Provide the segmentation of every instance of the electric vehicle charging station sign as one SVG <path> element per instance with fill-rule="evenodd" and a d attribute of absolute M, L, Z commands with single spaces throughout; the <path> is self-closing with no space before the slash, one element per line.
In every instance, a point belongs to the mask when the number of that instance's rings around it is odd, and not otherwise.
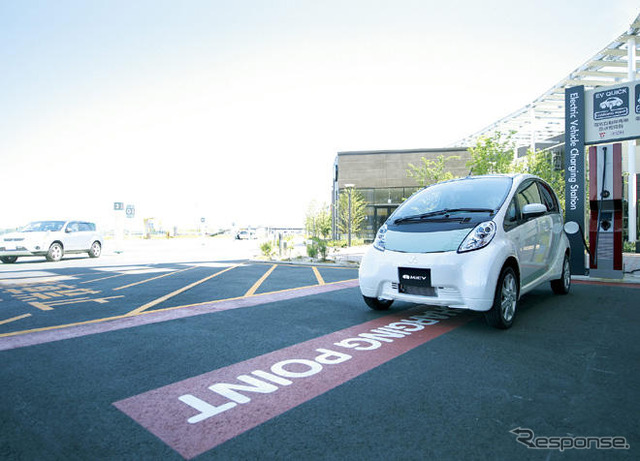
<path fill-rule="evenodd" d="M 585 143 L 589 145 L 640 138 L 640 80 L 617 85 L 612 87 L 601 88 L 585 91 L 585 107 L 586 111 L 585 124 Z"/>

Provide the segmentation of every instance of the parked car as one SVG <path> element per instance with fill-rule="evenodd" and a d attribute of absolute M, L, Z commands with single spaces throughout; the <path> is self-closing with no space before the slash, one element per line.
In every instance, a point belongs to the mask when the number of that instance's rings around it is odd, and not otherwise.
<path fill-rule="evenodd" d="M 98 258 L 101 254 L 103 242 L 102 236 L 97 232 L 95 223 L 83 221 L 36 221 L 30 223 L 16 232 L 0 235 L 0 260 L 4 263 L 14 263 L 21 256 L 45 256 L 48 261 L 59 261 L 64 254 L 77 253 L 86 253 L 93 258 Z"/>
<path fill-rule="evenodd" d="M 394 300 L 467 309 L 484 312 L 489 325 L 499 328 L 508 328 L 512 325 L 520 296 L 545 282 L 550 282 L 554 293 L 567 294 L 571 286 L 570 246 L 563 228 L 563 215 L 556 194 L 546 182 L 532 175 L 492 175 L 488 176 L 473 176 L 432 185 L 416 193 L 396 209 L 377 233 L 373 244 L 363 257 L 359 272 L 360 290 L 367 305 L 376 310 L 387 310 Z"/>
<path fill-rule="evenodd" d="M 244 229 L 239 231 L 236 235 L 236 239 L 241 240 L 245 239 L 246 240 L 255 239 L 256 235 L 255 230 L 249 229 L 250 230 Z"/>

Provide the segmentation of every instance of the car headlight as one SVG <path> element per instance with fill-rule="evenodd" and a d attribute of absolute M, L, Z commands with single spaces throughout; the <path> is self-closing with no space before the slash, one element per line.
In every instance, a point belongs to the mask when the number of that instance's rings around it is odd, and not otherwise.
<path fill-rule="evenodd" d="M 385 251 L 386 247 L 386 239 L 387 225 L 385 224 L 381 226 L 376 235 L 373 245 L 374 248 L 380 251 Z"/>
<path fill-rule="evenodd" d="M 496 224 L 492 221 L 488 221 L 479 224 L 469 233 L 460 245 L 457 251 L 459 253 L 476 250 L 484 247 L 488 245 L 494 237 L 496 233 Z"/>

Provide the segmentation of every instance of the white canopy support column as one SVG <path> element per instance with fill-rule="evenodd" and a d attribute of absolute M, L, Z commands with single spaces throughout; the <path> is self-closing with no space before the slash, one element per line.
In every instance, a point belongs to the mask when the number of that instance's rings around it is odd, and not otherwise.
<path fill-rule="evenodd" d="M 536 150 L 536 114 L 535 109 L 533 103 L 530 108 L 530 114 L 531 133 L 530 150 L 533 152 L 537 151 Z"/>
<path fill-rule="evenodd" d="M 632 140 L 628 142 L 628 170 L 629 174 L 628 187 L 628 238 L 629 242 L 636 242 L 637 228 L 637 204 L 636 157 L 636 140 Z M 627 43 L 628 59 L 628 78 L 630 82 L 636 80 L 636 37 L 632 35 L 628 39 Z M 640 103 L 639 101 L 635 101 L 636 104 Z"/>

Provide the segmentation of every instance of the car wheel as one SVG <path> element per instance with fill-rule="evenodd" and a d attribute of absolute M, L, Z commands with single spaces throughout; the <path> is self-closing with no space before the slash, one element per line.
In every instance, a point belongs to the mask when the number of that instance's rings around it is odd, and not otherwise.
<path fill-rule="evenodd" d="M 555 294 L 564 295 L 568 294 L 570 290 L 571 284 L 571 269 L 569 256 L 565 254 L 563 265 L 563 269 L 561 278 L 556 280 L 552 280 L 550 283 L 552 289 Z"/>
<path fill-rule="evenodd" d="M 17 261 L 18 257 L 16 256 L 3 256 L 5 257 L 0 257 L 0 261 L 1 261 L 8 264 L 14 263 Z"/>
<path fill-rule="evenodd" d="M 56 262 L 61 260 L 63 255 L 64 254 L 62 245 L 60 243 L 54 242 L 50 247 L 47 253 L 46 258 L 48 261 Z"/>
<path fill-rule="evenodd" d="M 485 318 L 490 326 L 501 329 L 507 329 L 511 327 L 516 313 L 518 298 L 518 285 L 516 273 L 512 267 L 506 266 L 502 271 L 498 280 L 492 308 L 485 314 Z"/>
<path fill-rule="evenodd" d="M 365 302 L 371 309 L 376 310 L 386 310 L 390 307 L 394 300 L 383 300 L 376 298 L 371 297 L 363 296 Z"/>
<path fill-rule="evenodd" d="M 88 253 L 89 257 L 93 258 L 97 258 L 100 257 L 101 253 L 101 246 L 100 242 L 96 241 L 91 245 L 91 247 Z"/>

